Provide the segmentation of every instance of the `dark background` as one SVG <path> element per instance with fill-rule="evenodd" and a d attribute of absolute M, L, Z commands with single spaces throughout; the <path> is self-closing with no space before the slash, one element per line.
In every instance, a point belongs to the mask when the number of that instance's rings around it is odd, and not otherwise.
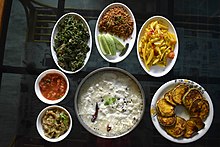
<path fill-rule="evenodd" d="M 179 42 L 179 54 L 175 65 L 171 71 L 165 76 L 158 78 L 151 77 L 142 69 L 138 61 L 136 53 L 136 43 L 128 57 L 120 63 L 114 64 L 110 64 L 101 57 L 97 50 L 94 39 L 94 30 L 97 18 L 102 10 L 109 4 L 116 1 L 104 0 L 96 0 L 98 1 L 84 0 L 77 1 L 71 0 L 6 0 L 4 4 L 0 45 L 0 82 L 1 86 L 0 93 L 0 146 L 37 146 L 59 146 L 112 146 L 116 147 L 121 146 L 136 147 L 143 146 L 156 147 L 165 146 L 174 147 L 183 145 L 171 142 L 160 135 L 153 125 L 149 113 L 150 103 L 153 95 L 162 84 L 168 81 L 179 78 L 184 78 L 192 80 L 204 87 L 211 97 L 214 107 L 214 118 L 211 126 L 209 130 L 202 138 L 195 142 L 184 145 L 188 147 L 220 147 L 220 127 L 219 108 L 220 102 L 219 98 L 220 92 L 220 23 L 220 1 L 214 0 L 184 0 L 180 1 L 168 0 L 140 0 L 118 1 L 127 5 L 132 11 L 135 17 L 137 25 L 137 34 L 144 22 L 150 17 L 156 15 L 161 15 L 167 17 L 173 24 L 177 31 Z M 93 44 L 92 53 L 88 62 L 81 72 L 71 75 L 67 75 L 70 82 L 70 91 L 66 99 L 58 104 L 68 109 L 72 116 L 73 120 L 73 124 L 72 131 L 66 139 L 58 143 L 50 143 L 43 140 L 39 135 L 35 126 L 37 115 L 47 105 L 42 103 L 35 94 L 34 89 L 34 83 L 37 76 L 43 71 L 50 68 L 57 68 L 51 56 L 50 49 L 50 37 L 53 26 L 58 18 L 66 12 L 76 12 L 82 15 L 86 19 L 90 26 L 93 37 Z M 75 113 L 73 101 L 75 92 L 79 83 L 85 75 L 98 68 L 106 66 L 114 66 L 125 69 L 134 75 L 140 82 L 144 90 L 146 98 L 146 107 L 144 117 L 138 126 L 130 133 L 120 138 L 111 140 L 98 138 L 85 130 L 78 121 Z"/>

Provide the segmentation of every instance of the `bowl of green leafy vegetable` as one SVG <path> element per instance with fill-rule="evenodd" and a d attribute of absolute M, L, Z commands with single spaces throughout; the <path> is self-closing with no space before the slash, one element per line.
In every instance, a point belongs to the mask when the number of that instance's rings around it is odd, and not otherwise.
<path fill-rule="evenodd" d="M 91 53 L 92 45 L 92 37 L 90 28 L 88 24 L 84 18 L 80 15 L 76 13 L 72 12 L 65 14 L 56 22 L 52 31 L 51 40 L 51 51 L 53 59 L 56 64 L 63 72 L 71 74 L 75 73 L 79 71 L 85 66 L 89 59 Z"/>

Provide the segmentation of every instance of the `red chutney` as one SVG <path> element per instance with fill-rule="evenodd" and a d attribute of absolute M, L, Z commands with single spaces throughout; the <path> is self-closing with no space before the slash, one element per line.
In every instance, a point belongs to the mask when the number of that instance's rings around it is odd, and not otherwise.
<path fill-rule="evenodd" d="M 43 77 L 39 83 L 40 90 L 43 96 L 48 99 L 51 100 L 56 100 L 60 98 L 65 94 L 67 87 L 67 83 L 63 77 L 59 74 L 55 73 L 50 73 Z"/>

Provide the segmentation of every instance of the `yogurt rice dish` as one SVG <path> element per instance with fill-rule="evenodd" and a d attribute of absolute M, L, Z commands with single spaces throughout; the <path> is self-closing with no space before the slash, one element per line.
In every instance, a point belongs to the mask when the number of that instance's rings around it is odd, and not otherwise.
<path fill-rule="evenodd" d="M 132 78 L 125 74 L 118 71 L 110 71 L 106 72 L 99 72 L 93 75 L 84 82 L 80 89 L 77 102 L 78 111 L 78 115 L 86 126 L 85 128 L 89 128 L 90 132 L 96 132 L 99 136 L 103 137 L 109 137 L 120 136 L 133 129 L 139 122 L 143 114 L 144 108 L 144 97 L 140 87 Z"/>

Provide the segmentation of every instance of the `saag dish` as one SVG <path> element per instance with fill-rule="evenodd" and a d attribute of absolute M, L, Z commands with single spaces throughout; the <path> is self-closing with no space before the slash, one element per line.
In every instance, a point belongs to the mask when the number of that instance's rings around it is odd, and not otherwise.
<path fill-rule="evenodd" d="M 54 48 L 57 54 L 58 62 L 59 66 L 66 70 L 71 71 L 75 71 L 79 69 L 84 65 L 84 61 L 86 57 L 86 55 L 90 48 L 89 48 L 88 44 L 89 38 L 90 38 L 88 29 L 86 25 L 87 24 L 84 24 L 82 20 L 75 16 L 66 16 L 60 23 L 58 26 L 58 30 L 54 40 L 55 43 Z"/>

